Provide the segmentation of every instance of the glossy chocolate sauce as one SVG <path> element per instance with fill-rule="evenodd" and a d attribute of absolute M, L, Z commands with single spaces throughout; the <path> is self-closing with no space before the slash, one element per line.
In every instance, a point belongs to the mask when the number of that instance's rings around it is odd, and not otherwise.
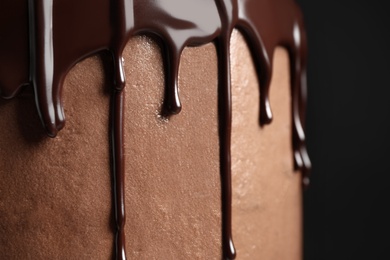
<path fill-rule="evenodd" d="M 235 251 L 232 239 L 231 222 L 231 158 L 230 154 L 232 114 L 230 66 L 230 38 L 234 28 L 239 29 L 246 39 L 251 51 L 259 81 L 260 104 L 259 121 L 261 126 L 272 122 L 271 107 L 268 96 L 272 72 L 273 52 L 278 45 L 287 48 L 290 57 L 293 131 L 292 141 L 293 145 L 295 168 L 303 172 L 303 185 L 308 186 L 308 177 L 311 166 L 306 150 L 304 128 L 306 97 L 306 41 L 301 12 L 293 0 L 106 0 L 9 0 L 0 2 L 0 95 L 4 98 L 13 98 L 25 85 L 34 87 L 36 104 L 42 122 L 49 136 L 55 137 L 58 131 L 64 127 L 65 119 L 61 96 L 62 84 L 67 73 L 76 63 L 87 57 L 100 52 L 108 52 L 111 58 L 112 74 L 112 92 L 110 112 L 110 145 L 113 181 L 115 227 L 115 259 L 126 259 L 125 249 L 124 156 L 123 142 L 124 100 L 123 89 L 125 85 L 122 52 L 129 38 L 135 35 L 145 34 L 155 38 L 160 45 L 163 52 L 166 87 L 162 115 L 168 117 L 180 112 L 181 104 L 178 89 L 178 72 L 181 53 L 185 47 L 215 42 L 219 64 L 219 115 L 220 161 L 222 193 L 222 243 L 224 259 L 235 259 Z"/>

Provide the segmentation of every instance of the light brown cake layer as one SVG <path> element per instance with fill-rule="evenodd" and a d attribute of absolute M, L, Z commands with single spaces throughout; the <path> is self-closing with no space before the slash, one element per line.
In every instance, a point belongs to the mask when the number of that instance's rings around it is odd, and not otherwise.
<path fill-rule="evenodd" d="M 241 35 L 235 32 L 231 39 L 232 79 L 233 117 L 232 140 L 233 220 L 233 237 L 237 252 L 237 259 L 267 259 L 271 260 L 286 259 L 296 260 L 302 258 L 302 225 L 301 176 L 299 172 L 293 172 L 293 167 L 291 133 L 291 102 L 288 52 L 280 47 L 275 52 L 272 81 L 270 89 L 270 101 L 274 118 L 271 124 L 260 128 L 258 122 L 258 110 L 259 106 L 258 89 L 254 67 L 249 63 L 243 64 L 243 60 L 250 60 L 250 54 Z"/>
<path fill-rule="evenodd" d="M 126 116 L 125 129 L 126 179 L 125 177 L 127 222 L 125 228 L 127 236 L 127 251 L 129 259 L 151 259 L 155 258 L 166 259 L 213 259 L 221 254 L 221 203 L 219 169 L 219 148 L 217 118 L 217 67 L 215 47 L 211 44 L 197 48 L 188 48 L 182 55 L 179 80 L 180 95 L 183 107 L 181 113 L 166 120 L 159 116 L 163 97 L 164 83 L 161 54 L 155 43 L 144 37 L 138 37 L 131 41 L 124 57 L 128 81 L 125 92 Z M 128 70 L 130 63 L 133 68 Z"/>
<path fill-rule="evenodd" d="M 164 77 L 160 50 L 153 41 L 145 37 L 136 37 L 130 40 L 124 54 L 127 81 L 125 106 L 126 227 L 126 248 L 128 259 L 221 259 L 221 192 L 219 172 L 219 150 L 217 104 L 217 80 L 218 70 L 214 44 L 186 49 L 182 55 L 179 79 L 180 94 L 183 108 L 181 113 L 167 120 L 159 116 L 163 97 Z M 66 79 L 64 87 L 66 126 L 54 140 L 44 136 L 31 93 L 25 93 L 11 101 L 0 100 L 0 254 L 8 259 L 111 259 L 113 246 L 111 182 L 109 166 L 108 131 L 109 92 L 101 59 L 93 56 L 74 67 Z M 232 38 L 233 122 L 232 147 L 233 201 L 233 237 L 237 251 L 237 259 L 301 259 L 301 199 L 300 174 L 293 173 L 291 137 L 290 94 L 287 53 L 281 49 L 276 51 L 274 73 L 270 96 L 274 117 L 273 124 L 260 128 L 258 124 L 258 86 L 250 55 L 241 35 L 235 32 Z"/>
<path fill-rule="evenodd" d="M 109 96 L 103 84 L 102 63 L 96 56 L 76 66 L 67 77 L 64 89 L 65 112 L 67 116 L 66 126 L 54 140 L 46 136 L 37 114 L 32 93 L 24 93 L 13 100 L 8 101 L 0 100 L 0 258 L 7 259 L 109 259 L 112 254 L 113 240 L 111 221 L 111 197 L 108 140 L 108 108 Z"/>

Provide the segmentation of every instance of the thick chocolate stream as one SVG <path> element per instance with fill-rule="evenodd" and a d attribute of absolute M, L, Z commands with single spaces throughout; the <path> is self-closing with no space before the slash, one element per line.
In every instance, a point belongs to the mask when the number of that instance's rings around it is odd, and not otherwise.
<path fill-rule="evenodd" d="M 178 73 L 181 53 L 185 47 L 215 42 L 217 49 L 219 64 L 219 115 L 220 159 L 222 194 L 222 243 L 224 259 L 234 259 L 235 255 L 231 227 L 231 160 L 230 156 L 232 111 L 231 98 L 230 57 L 230 38 L 234 28 L 239 29 L 244 35 L 251 50 L 259 81 L 260 105 L 260 126 L 272 122 L 272 114 L 268 96 L 272 70 L 273 53 L 277 46 L 284 46 L 290 54 L 293 131 L 292 141 L 293 145 L 295 167 L 303 172 L 303 186 L 309 185 L 308 177 L 311 166 L 305 145 L 304 120 L 306 101 L 306 41 L 301 12 L 293 0 L 91 0 L 78 1 L 74 0 L 7 0 L 0 3 L 0 95 L 4 98 L 12 98 L 19 92 L 22 86 L 29 85 L 34 88 L 37 108 L 43 124 L 49 136 L 54 137 L 65 123 L 61 94 L 63 81 L 69 70 L 80 60 L 102 51 L 110 53 L 113 68 L 110 131 L 111 154 L 113 182 L 115 229 L 115 259 L 126 259 L 125 249 L 124 158 L 123 144 L 124 96 L 122 92 L 125 85 L 122 52 L 130 37 L 140 34 L 150 35 L 158 41 L 163 51 L 166 87 L 162 115 L 168 117 L 181 111 L 181 105 L 178 88 Z"/>

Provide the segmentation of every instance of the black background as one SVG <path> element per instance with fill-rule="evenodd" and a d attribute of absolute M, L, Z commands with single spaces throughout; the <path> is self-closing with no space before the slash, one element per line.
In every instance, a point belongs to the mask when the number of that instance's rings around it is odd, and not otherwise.
<path fill-rule="evenodd" d="M 390 2 L 374 0 L 323 0 L 297 0 L 304 14 L 309 46 L 308 79 L 307 143 L 313 166 L 310 188 L 304 194 L 304 260 L 368 259 L 390 259 L 390 113 L 390 7 Z"/>

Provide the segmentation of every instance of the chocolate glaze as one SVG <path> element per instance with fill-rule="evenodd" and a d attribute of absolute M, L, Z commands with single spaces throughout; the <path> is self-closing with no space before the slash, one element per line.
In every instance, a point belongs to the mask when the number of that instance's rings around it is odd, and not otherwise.
<path fill-rule="evenodd" d="M 123 138 L 124 102 L 124 95 L 123 91 L 114 89 L 111 97 L 110 120 L 110 137 L 111 159 L 111 166 L 113 181 L 113 189 L 115 229 L 115 240 L 114 247 L 116 259 L 126 259 L 125 252 L 125 239 L 124 228 L 126 219 L 125 210 L 125 204 L 124 193 L 125 195 L 124 184 L 124 151 L 123 147 L 124 145 Z"/>
<path fill-rule="evenodd" d="M 219 124 L 222 195 L 222 243 L 224 259 L 234 259 L 236 254 L 232 239 L 231 222 L 231 160 L 230 156 L 232 111 L 231 98 L 230 57 L 230 38 L 234 28 L 239 29 L 244 35 L 251 50 L 259 81 L 260 104 L 259 123 L 264 126 L 272 121 L 272 113 L 268 95 L 272 72 L 273 53 L 277 46 L 283 46 L 288 50 L 291 64 L 291 79 L 293 134 L 292 138 L 295 167 L 303 172 L 303 185 L 308 186 L 308 177 L 311 166 L 305 143 L 304 124 L 306 100 L 306 40 L 301 13 L 293 0 L 182 0 L 178 1 L 166 0 L 55 0 L 14 0 L 0 2 L 0 95 L 4 98 L 13 98 L 19 91 L 23 85 L 33 86 L 38 111 L 43 124 L 49 136 L 54 137 L 65 123 L 61 94 L 63 81 L 69 70 L 79 61 L 89 56 L 102 51 L 110 53 L 113 68 L 110 131 L 111 154 L 113 182 L 115 229 L 115 259 L 126 259 L 125 249 L 124 156 L 123 143 L 124 95 L 122 90 L 125 86 L 122 52 L 129 38 L 138 34 L 146 34 L 155 38 L 161 46 L 163 51 L 166 87 L 162 115 L 167 117 L 180 112 L 181 108 L 178 86 L 178 72 L 181 53 L 185 47 L 215 42 L 219 61 Z"/>

